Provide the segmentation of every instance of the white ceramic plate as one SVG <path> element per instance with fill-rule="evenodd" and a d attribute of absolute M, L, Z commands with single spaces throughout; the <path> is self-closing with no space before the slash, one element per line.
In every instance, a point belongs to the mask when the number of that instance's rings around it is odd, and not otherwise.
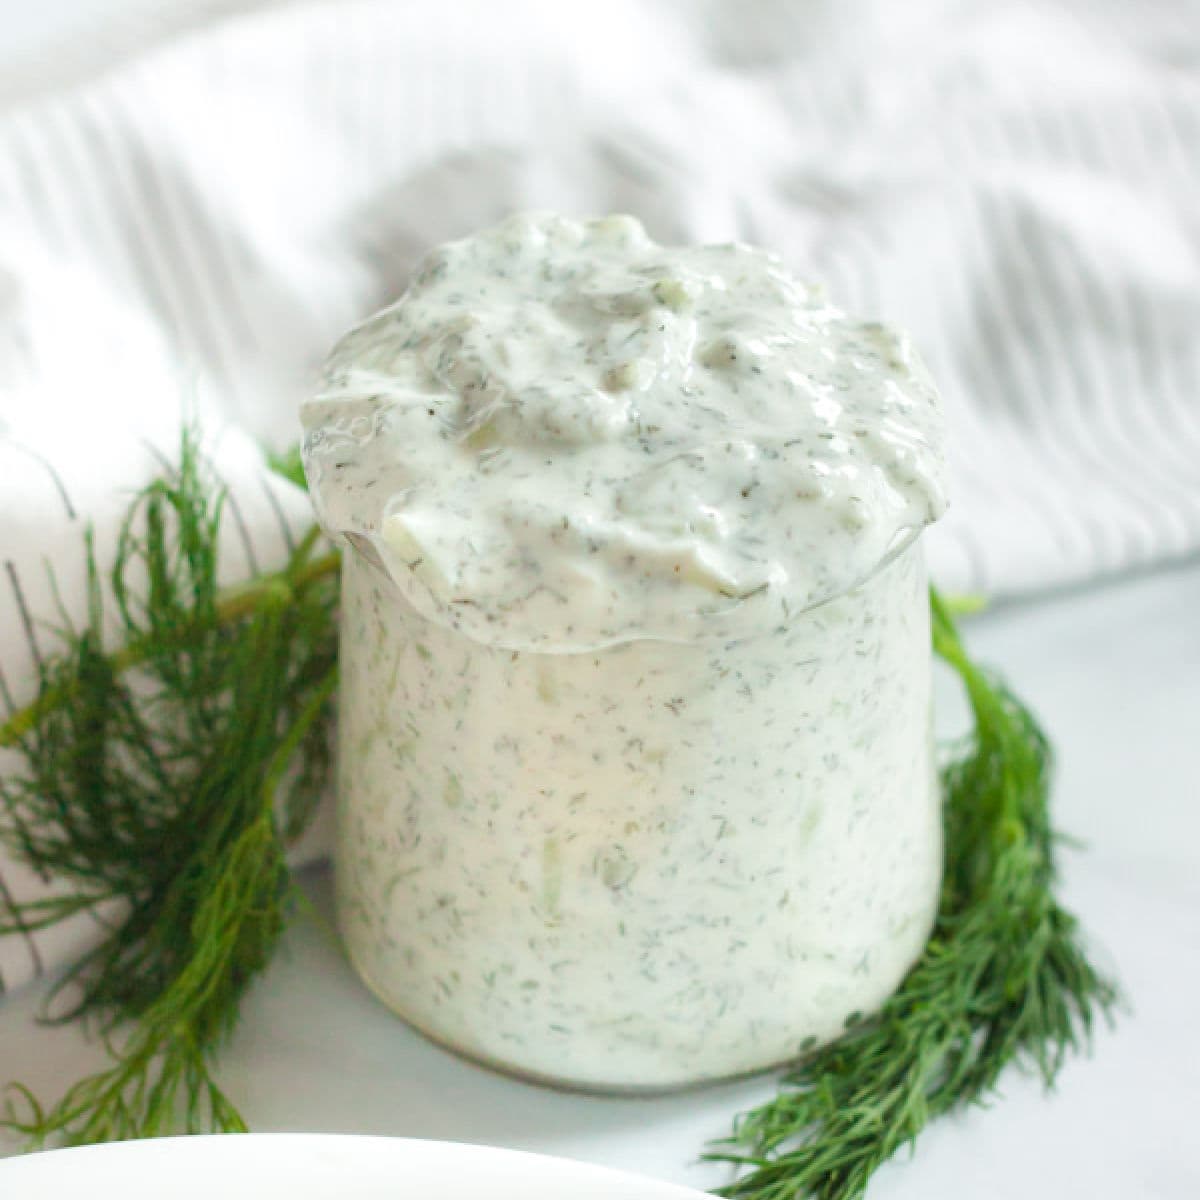
<path fill-rule="evenodd" d="M 700 1200 L 704 1193 L 571 1160 L 457 1143 L 340 1135 L 263 1134 L 161 1139 L 69 1149 L 0 1160 L 0 1195 L 6 1200 L 187 1200 Z"/>

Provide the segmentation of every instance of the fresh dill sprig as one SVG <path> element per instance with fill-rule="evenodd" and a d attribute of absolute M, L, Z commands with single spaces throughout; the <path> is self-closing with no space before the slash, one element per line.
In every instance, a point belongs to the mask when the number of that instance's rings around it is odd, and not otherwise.
<path fill-rule="evenodd" d="M 24 769 L 0 781 L 0 837 L 37 871 L 71 890 L 0 914 L 0 934 L 44 926 L 95 904 L 108 904 L 104 938 L 62 975 L 50 994 L 57 1022 L 84 1017 L 109 1045 L 113 1066 L 76 1084 L 48 1110 L 18 1084 L 9 1088 L 2 1122 L 37 1144 L 90 1142 L 174 1132 L 245 1128 L 235 1108 L 212 1079 L 211 1066 L 249 982 L 269 961 L 288 912 L 291 884 L 285 860 L 286 842 L 304 826 L 324 785 L 330 761 L 330 700 L 336 677 L 336 555 L 313 556 L 320 542 L 315 528 L 299 542 L 284 570 L 229 590 L 216 581 L 223 494 L 206 474 L 195 435 L 186 431 L 177 470 L 139 493 L 122 528 L 107 591 L 89 539 L 86 549 L 89 603 L 86 628 L 58 627 L 59 646 L 42 662 L 36 700 L 0 726 L 0 744 L 18 749 Z M 117 626 L 115 653 L 102 645 L 106 621 Z"/>
<path fill-rule="evenodd" d="M 43 662 L 37 698 L 0 727 L 0 743 L 20 750 L 27 770 L 0 783 L 0 835 L 33 867 L 73 889 L 0 915 L 0 934 L 45 926 L 103 901 L 118 904 L 103 942 L 69 969 L 52 995 L 72 1000 L 55 1019 L 90 1018 L 111 1048 L 112 1066 L 77 1083 L 48 1110 L 21 1085 L 11 1085 L 4 1123 L 41 1145 L 246 1127 L 212 1076 L 214 1062 L 248 984 L 271 958 L 293 894 L 284 854 L 287 841 L 303 827 L 327 776 L 336 656 L 337 554 L 313 555 L 320 537 L 311 529 L 282 571 L 224 591 L 216 583 L 222 495 L 204 475 L 193 435 L 185 433 L 178 472 L 140 493 L 122 533 L 110 584 L 120 628 L 119 649 L 105 651 L 102 577 L 89 547 L 90 613 L 85 630 L 62 629 L 60 651 Z M 880 1014 L 787 1072 L 777 1097 L 745 1115 L 707 1157 L 736 1165 L 739 1173 L 722 1194 L 742 1200 L 851 1200 L 862 1195 L 873 1172 L 939 1114 L 986 1098 L 1009 1063 L 1031 1063 L 1050 1086 L 1068 1053 L 1085 1043 L 1097 1018 L 1113 1009 L 1116 989 L 1088 962 L 1075 920 L 1055 900 L 1055 838 L 1048 815 L 1051 751 L 1035 719 L 1003 683 L 967 657 L 946 602 L 932 595 L 934 650 L 961 677 L 973 712 L 975 730 L 943 769 L 946 869 L 935 930 L 921 958 Z M 280 472 L 303 484 L 295 453 L 274 463 Z"/>
<path fill-rule="evenodd" d="M 1113 1011 L 1117 989 L 1088 961 L 1076 919 L 1055 901 L 1055 835 L 1049 820 L 1051 749 L 1036 720 L 1003 682 L 971 662 L 944 601 L 932 593 L 933 647 L 964 684 L 975 728 L 942 771 L 946 867 L 934 931 L 920 959 L 878 1016 L 806 1058 L 784 1076 L 778 1096 L 739 1118 L 731 1136 L 715 1144 L 705 1157 L 733 1164 L 741 1172 L 720 1194 L 740 1200 L 852 1200 L 863 1195 L 873 1172 L 941 1114 L 988 1099 L 1004 1069 L 1014 1063 L 1033 1067 L 1049 1089 L 1069 1053 L 1085 1045 L 1098 1018 Z"/>

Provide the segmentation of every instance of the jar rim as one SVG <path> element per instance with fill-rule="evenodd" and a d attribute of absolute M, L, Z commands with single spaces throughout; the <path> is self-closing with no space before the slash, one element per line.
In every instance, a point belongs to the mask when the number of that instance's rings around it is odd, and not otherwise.
<path fill-rule="evenodd" d="M 906 526 L 899 530 L 886 551 L 870 569 L 849 583 L 789 612 L 783 621 L 751 629 L 734 630 L 721 628 L 722 618 L 738 612 L 765 592 L 765 587 L 753 595 L 736 599 L 722 610 L 696 614 L 712 623 L 700 634 L 674 638 L 652 633 L 627 635 L 581 644 L 540 643 L 528 645 L 503 638 L 485 641 L 447 621 L 420 611 L 400 587 L 370 540 L 354 534 L 342 534 L 344 562 L 354 561 L 370 569 L 395 597 L 424 619 L 455 633 L 472 643 L 505 652 L 554 656 L 595 653 L 627 645 L 651 642 L 684 646 L 720 642 L 729 643 L 767 635 L 791 622 L 831 604 L 865 586 L 916 545 L 925 526 Z"/>

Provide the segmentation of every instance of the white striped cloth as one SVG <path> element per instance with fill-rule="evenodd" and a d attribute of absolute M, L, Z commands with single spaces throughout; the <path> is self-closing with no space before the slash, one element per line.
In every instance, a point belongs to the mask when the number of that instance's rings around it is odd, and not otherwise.
<path fill-rule="evenodd" d="M 0 663 L 4 704 L 28 701 L 36 658 L 53 640 L 35 619 L 54 613 L 44 562 L 53 561 L 67 610 L 80 610 L 81 528 L 94 521 L 103 553 L 132 486 L 148 478 L 174 443 L 182 406 L 193 403 L 214 436 L 213 457 L 238 503 L 227 565 L 231 577 L 278 562 L 287 526 L 308 520 L 303 496 L 266 478 L 257 444 L 285 445 L 297 436 L 296 407 L 329 343 L 350 323 L 397 292 L 420 249 L 524 206 L 635 211 L 661 239 L 747 239 L 777 248 L 803 275 L 822 278 L 842 305 L 909 326 L 943 386 L 952 427 L 952 512 L 929 539 L 936 576 L 945 586 L 1015 596 L 1195 555 L 1200 542 L 1200 11 L 1194 3 L 1045 0 L 1038 4 L 923 0 L 597 0 L 344 0 L 335 4 L 275 5 L 212 25 L 0 111 Z M 0 979 L 10 989 L 87 942 L 87 921 L 54 934 L 0 939 Z M 0 904 L 45 886 L 0 850 Z"/>

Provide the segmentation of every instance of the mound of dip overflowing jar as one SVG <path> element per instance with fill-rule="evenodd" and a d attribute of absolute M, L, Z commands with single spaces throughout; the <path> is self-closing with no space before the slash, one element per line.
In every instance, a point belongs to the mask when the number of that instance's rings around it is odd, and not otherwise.
<path fill-rule="evenodd" d="M 931 734 L 929 609 L 919 532 L 944 511 L 941 416 L 936 391 L 908 339 L 876 323 L 850 319 L 768 254 L 742 244 L 664 248 L 628 216 L 581 221 L 533 213 L 433 251 L 399 300 L 351 332 L 332 352 L 319 394 L 303 407 L 306 467 L 323 527 L 345 545 L 336 870 L 340 928 L 358 972 L 384 1001 L 421 1031 L 471 1058 L 535 1079 L 598 1090 L 664 1089 L 752 1071 L 798 1057 L 881 1005 L 920 953 L 932 923 L 941 871 L 940 813 Z"/>

